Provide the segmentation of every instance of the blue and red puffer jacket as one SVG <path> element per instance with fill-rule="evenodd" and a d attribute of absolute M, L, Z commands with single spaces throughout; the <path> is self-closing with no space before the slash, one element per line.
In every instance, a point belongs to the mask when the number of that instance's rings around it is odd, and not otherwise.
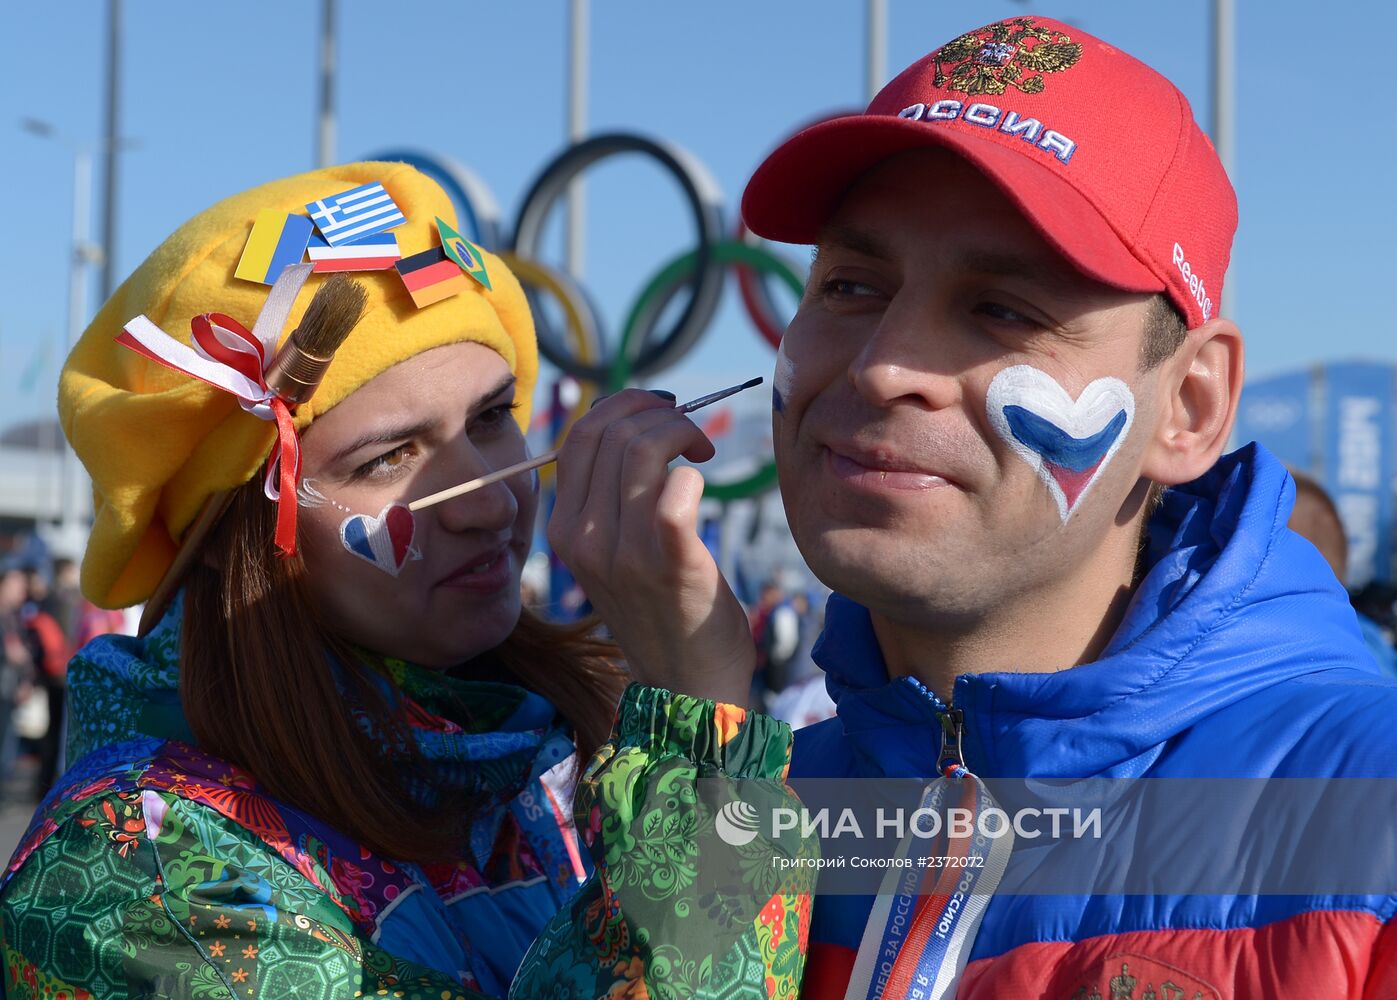
<path fill-rule="evenodd" d="M 1346 595 L 1313 546 L 1287 528 L 1295 484 L 1277 460 L 1255 444 L 1222 459 L 1205 478 L 1170 491 L 1152 522 L 1148 569 L 1121 625 L 1098 661 L 1053 674 L 988 673 L 957 677 L 951 703 L 964 713 L 964 760 L 971 771 L 986 778 L 1397 777 L 1397 684 L 1381 676 L 1365 646 Z M 1397 998 L 1397 896 L 1311 894 L 1307 895 L 1015 895 L 991 899 L 969 957 L 957 997 L 1113 997 L 1147 987 L 1161 998 Z M 936 773 L 945 704 L 910 677 L 889 679 L 865 609 L 836 594 L 828 605 L 825 631 L 814 653 L 838 707 L 837 717 L 796 733 L 791 778 L 918 777 Z M 871 897 L 824 895 L 816 899 L 802 1000 L 843 997 L 872 903 Z M 1397 857 L 1373 856 L 1374 868 L 1397 869 Z M 1364 843 L 1335 845 L 1362 853 Z"/>

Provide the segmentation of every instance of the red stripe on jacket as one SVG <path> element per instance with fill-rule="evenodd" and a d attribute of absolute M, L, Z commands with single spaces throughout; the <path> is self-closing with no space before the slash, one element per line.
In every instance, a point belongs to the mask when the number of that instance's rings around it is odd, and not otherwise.
<path fill-rule="evenodd" d="M 1160 1000 L 1263 1000 L 1292 996 L 1315 1000 L 1397 1000 L 1397 920 L 1382 925 L 1372 913 L 1353 911 L 1312 911 L 1260 927 L 1224 930 L 1172 929 L 1099 936 L 1076 942 L 1028 943 L 999 956 L 970 962 L 956 994 L 957 1000 L 995 1000 L 1002 999 L 1084 1000 L 1092 994 L 1141 997 L 1151 988 Z M 849 947 L 812 942 L 800 1000 L 843 1000 L 856 955 Z"/>

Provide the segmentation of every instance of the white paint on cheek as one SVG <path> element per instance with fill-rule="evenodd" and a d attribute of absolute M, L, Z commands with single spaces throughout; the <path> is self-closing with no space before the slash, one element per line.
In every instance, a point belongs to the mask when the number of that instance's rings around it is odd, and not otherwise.
<path fill-rule="evenodd" d="M 297 488 L 297 500 L 298 506 L 307 507 L 317 507 L 322 506 L 329 501 L 318 489 L 312 479 L 302 479 Z"/>
<path fill-rule="evenodd" d="M 774 389 L 782 404 L 775 407 L 779 410 L 784 408 L 784 403 L 790 396 L 795 374 L 795 364 L 786 353 L 785 345 L 787 340 L 783 337 L 778 349 L 773 380 Z"/>
<path fill-rule="evenodd" d="M 328 504 L 336 509 L 346 513 L 353 513 L 349 508 L 327 497 L 318 487 L 314 479 L 304 478 L 297 486 L 297 503 L 299 507 L 317 508 Z"/>
<path fill-rule="evenodd" d="M 1098 378 L 1087 385 L 1075 399 L 1049 374 L 1026 364 L 1003 368 L 991 382 L 987 395 L 987 417 L 995 431 L 1017 455 L 1030 465 L 1053 497 L 1063 524 L 1078 509 L 1128 435 L 1135 413 L 1135 397 L 1126 383 L 1114 377 Z"/>

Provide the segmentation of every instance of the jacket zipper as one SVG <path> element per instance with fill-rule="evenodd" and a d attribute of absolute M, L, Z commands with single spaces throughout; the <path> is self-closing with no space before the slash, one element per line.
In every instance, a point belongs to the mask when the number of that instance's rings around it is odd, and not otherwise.
<path fill-rule="evenodd" d="M 941 747 L 936 767 L 940 773 L 949 774 L 957 770 L 964 772 L 966 768 L 963 751 L 964 713 L 960 708 L 948 707 L 947 711 L 937 713 L 942 726 Z"/>

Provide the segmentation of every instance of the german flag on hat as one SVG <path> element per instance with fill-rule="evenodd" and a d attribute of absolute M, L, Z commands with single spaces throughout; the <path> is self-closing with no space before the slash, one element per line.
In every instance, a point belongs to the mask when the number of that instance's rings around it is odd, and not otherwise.
<path fill-rule="evenodd" d="M 442 248 L 438 246 L 402 259 L 394 264 L 415 305 L 421 308 L 450 297 L 470 287 L 471 281 L 456 262 L 449 257 Z"/>

